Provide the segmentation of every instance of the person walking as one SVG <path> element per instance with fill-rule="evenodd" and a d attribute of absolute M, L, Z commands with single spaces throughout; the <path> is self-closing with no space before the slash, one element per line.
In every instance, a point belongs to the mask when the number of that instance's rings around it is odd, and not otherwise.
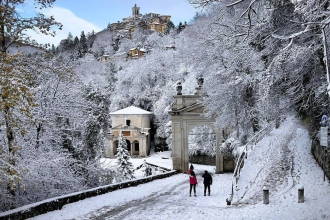
<path fill-rule="evenodd" d="M 195 173 L 192 169 L 190 172 L 189 181 L 190 185 L 190 189 L 189 193 L 190 191 L 190 195 L 191 197 L 192 190 L 192 188 L 194 192 L 194 196 L 198 196 L 196 195 L 196 191 L 197 179 Z"/>
<path fill-rule="evenodd" d="M 202 176 L 204 180 L 203 179 L 204 189 L 204 196 L 206 196 L 206 192 L 208 189 L 208 196 L 210 196 L 210 187 L 212 184 L 212 176 L 208 173 L 209 172 L 205 170 L 204 174 Z"/>

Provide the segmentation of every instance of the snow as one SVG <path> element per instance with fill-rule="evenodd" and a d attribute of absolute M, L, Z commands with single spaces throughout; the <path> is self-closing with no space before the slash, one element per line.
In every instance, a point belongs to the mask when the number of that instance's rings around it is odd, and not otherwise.
<path fill-rule="evenodd" d="M 84 200 L 64 206 L 62 210 L 55 211 L 35 217 L 34 219 L 132 219 L 253 219 L 330 219 L 329 205 L 330 201 L 330 182 L 324 182 L 322 171 L 313 158 L 310 152 L 310 140 L 307 130 L 293 117 L 289 117 L 280 128 L 273 131 L 256 145 L 254 149 L 249 152 L 248 157 L 243 168 L 239 182 L 239 190 L 235 194 L 242 195 L 248 189 L 244 197 L 238 202 L 236 195 L 236 204 L 227 206 L 225 201 L 231 189 L 232 174 L 214 174 L 214 166 L 208 166 L 194 165 L 198 180 L 197 191 L 197 197 L 189 197 L 188 175 L 180 174 L 134 187 L 127 188 Z M 214 182 L 211 188 L 211 196 L 204 197 L 201 176 L 204 170 L 209 170 L 213 175 Z M 263 186 L 268 186 L 270 193 L 270 202 L 267 206 L 262 203 L 262 198 L 258 196 L 262 192 Z M 298 187 L 304 185 L 305 193 L 305 203 L 297 203 Z M 165 160 L 159 158 L 169 156 L 167 151 L 146 159 L 155 162 Z M 287 160 L 292 167 L 287 170 L 284 166 Z M 165 161 L 160 163 L 164 165 Z M 253 183 L 253 187 L 249 186 Z"/>
<path fill-rule="evenodd" d="M 166 151 L 164 152 L 160 152 L 152 153 L 150 156 L 146 157 L 131 157 L 130 161 L 135 169 L 134 173 L 134 177 L 137 178 L 141 178 L 145 177 L 145 167 L 141 167 L 144 163 L 145 162 L 158 166 L 158 167 L 151 166 L 153 167 L 151 167 L 153 176 L 154 175 L 159 174 L 166 172 L 168 170 L 172 170 L 172 160 L 170 156 L 171 152 L 170 151 Z M 117 161 L 115 158 L 101 158 L 100 161 L 102 168 L 107 169 L 116 170 L 118 166 Z M 164 168 L 166 169 L 161 169 Z"/>
<path fill-rule="evenodd" d="M 149 115 L 153 113 L 150 112 L 134 106 L 129 106 L 129 107 L 123 109 L 110 113 L 110 115 Z"/>
<path fill-rule="evenodd" d="M 152 164 L 168 169 L 172 169 L 172 160 L 170 154 L 172 153 L 169 151 L 166 151 L 162 152 L 157 152 L 153 153 L 149 156 L 144 158 L 145 157 L 141 157 L 131 158 L 131 161 L 134 167 L 135 168 L 136 168 L 143 164 L 145 159 L 147 161 L 145 162 Z M 100 160 L 102 168 L 106 168 L 110 169 L 115 167 L 116 165 L 117 167 L 116 160 L 117 159 L 111 158 L 101 158 Z"/>

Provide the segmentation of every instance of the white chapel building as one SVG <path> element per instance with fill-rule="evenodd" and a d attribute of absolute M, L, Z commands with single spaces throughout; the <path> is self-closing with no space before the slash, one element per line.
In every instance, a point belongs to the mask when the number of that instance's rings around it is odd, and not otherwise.
<path fill-rule="evenodd" d="M 145 157 L 149 154 L 150 150 L 150 124 L 152 113 L 150 112 L 134 106 L 132 106 L 110 113 L 112 121 L 112 127 L 109 134 L 107 138 L 107 142 L 105 148 L 105 157 L 113 157 L 117 154 L 118 140 L 119 136 L 121 133 L 126 140 L 128 150 L 132 156 L 138 156 Z"/>

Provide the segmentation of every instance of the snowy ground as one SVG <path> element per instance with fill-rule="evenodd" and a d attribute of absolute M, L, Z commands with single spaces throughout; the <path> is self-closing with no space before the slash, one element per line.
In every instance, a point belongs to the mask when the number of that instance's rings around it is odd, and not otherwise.
<path fill-rule="evenodd" d="M 135 169 L 141 166 L 144 162 L 145 161 L 148 163 L 156 165 L 163 168 L 172 169 L 172 160 L 170 156 L 171 152 L 169 151 L 164 151 L 166 152 L 162 152 L 152 153 L 151 156 L 144 158 L 136 157 L 138 158 L 131 158 L 131 161 Z M 112 158 L 113 159 L 107 158 L 102 158 L 100 161 L 103 168 L 111 169 L 116 170 L 117 164 L 117 160 Z M 134 174 L 135 178 L 138 178 L 145 177 L 145 169 L 143 166 L 142 168 L 135 170 Z M 150 167 L 152 168 L 152 174 L 154 175 L 162 173 L 166 171 L 163 169 L 159 169 L 154 167 Z"/>
<path fill-rule="evenodd" d="M 165 152 L 160 152 L 152 153 L 152 155 L 148 157 L 144 158 L 136 157 L 138 158 L 131 158 L 131 163 L 132 161 L 133 165 L 135 168 L 143 164 L 144 160 L 145 160 L 149 163 L 157 165 L 165 168 L 172 169 L 172 165 L 171 152 L 169 151 L 163 151 Z M 116 160 L 114 159 L 106 158 L 102 158 L 101 161 L 102 166 L 105 168 L 111 168 L 116 166 Z"/>
<path fill-rule="evenodd" d="M 227 206 L 225 201 L 230 191 L 232 174 L 213 174 L 214 180 L 211 190 L 211 196 L 204 197 L 202 191 L 202 184 L 198 184 L 197 191 L 197 197 L 189 197 L 188 175 L 182 174 L 177 175 L 164 179 L 133 187 L 120 190 L 64 206 L 62 210 L 52 212 L 33 218 L 37 219 L 124 219 L 182 219 L 274 219 L 330 219 L 330 182 L 323 182 L 323 174 L 310 153 L 310 142 L 307 131 L 293 118 L 289 118 L 280 128 L 271 132 L 269 136 L 265 138 L 249 153 L 248 158 L 243 169 L 238 190 L 234 192 L 236 205 Z M 270 187 L 270 205 L 262 204 L 261 194 L 263 185 Z M 301 183 L 305 188 L 305 203 L 297 203 L 297 187 Z M 200 174 L 207 169 L 214 173 L 214 167 L 195 165 L 199 183 L 203 183 Z M 171 161 L 167 159 L 161 159 L 164 155 L 158 154 L 158 159 L 148 158 L 156 164 L 160 162 L 164 166 L 170 166 Z"/>

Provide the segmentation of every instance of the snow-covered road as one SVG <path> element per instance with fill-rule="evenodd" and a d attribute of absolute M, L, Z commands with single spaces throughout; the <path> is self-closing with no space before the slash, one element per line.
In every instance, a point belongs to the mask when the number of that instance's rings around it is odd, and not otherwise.
<path fill-rule="evenodd" d="M 328 181 L 323 182 L 323 172 L 313 158 L 310 152 L 310 141 L 307 130 L 294 118 L 290 118 L 280 128 L 273 131 L 257 145 L 253 151 L 249 153 L 249 157 L 244 166 L 239 184 L 239 191 L 235 191 L 236 197 L 236 205 L 227 206 L 225 201 L 230 191 L 232 174 L 213 174 L 214 182 L 211 189 L 211 196 L 203 197 L 203 185 L 198 183 L 197 192 L 197 197 L 189 197 L 188 175 L 180 174 L 164 179 L 155 181 L 145 184 L 116 191 L 96 197 L 87 199 L 64 206 L 62 210 L 52 212 L 33 218 L 46 220 L 59 219 L 145 219 L 155 220 L 162 219 L 178 219 L 182 220 L 189 219 L 207 220 L 218 219 L 278 219 L 282 220 L 289 219 L 330 219 L 330 185 Z M 270 189 L 270 205 L 263 205 L 261 195 L 263 185 L 268 185 Z M 297 188 L 302 183 L 305 188 L 305 203 L 297 203 Z M 195 165 L 199 183 L 202 183 L 201 173 L 206 169 L 214 173 L 214 167 Z"/>
<path fill-rule="evenodd" d="M 161 219 L 178 219 L 182 220 L 187 219 L 271 219 L 329 219 L 330 213 L 328 209 L 328 203 L 319 199 L 308 199 L 309 195 L 313 192 L 307 191 L 307 198 L 306 202 L 302 204 L 297 203 L 293 192 L 287 195 L 287 201 L 280 200 L 274 201 L 272 197 L 270 205 L 264 205 L 260 203 L 250 205 L 226 206 L 225 200 L 229 191 L 231 178 L 231 174 L 226 174 L 214 175 L 214 183 L 212 186 L 211 196 L 204 197 L 201 183 L 197 188 L 197 197 L 189 197 L 188 188 L 187 175 L 183 174 L 179 174 L 169 178 L 126 189 L 120 190 L 96 197 L 83 200 L 79 202 L 67 205 L 61 210 L 52 212 L 39 216 L 33 219 L 55 220 L 62 219 L 93 219 L 97 220 L 106 219 L 110 220 L 129 219 L 135 220 L 144 219 L 156 220 Z M 329 191 L 322 196 L 329 196 Z M 201 176 L 197 179 L 201 182 Z M 317 195 L 318 198 L 323 195 Z"/>
<path fill-rule="evenodd" d="M 204 218 L 208 213 L 214 218 L 220 215 L 222 209 L 236 209 L 234 208 L 227 208 L 225 200 L 229 191 L 232 174 L 222 174 L 214 176 L 214 182 L 211 189 L 211 196 L 203 197 L 203 185 L 198 183 L 197 190 L 197 197 L 189 197 L 189 189 L 188 176 L 185 174 L 179 174 L 168 178 L 158 180 L 142 185 L 120 190 L 96 197 L 87 199 L 82 201 L 64 206 L 62 210 L 52 212 L 33 218 L 36 219 L 45 219 L 49 220 L 54 219 L 155 219 L 194 219 L 199 217 Z M 213 170 L 213 167 L 203 167 L 197 171 L 198 179 L 199 183 L 202 183 L 202 178 L 198 173 L 207 168 Z"/>
<path fill-rule="evenodd" d="M 210 209 L 217 209 L 221 207 L 224 207 L 225 195 L 226 190 L 219 188 L 223 185 L 224 181 L 229 179 L 230 175 L 222 175 L 226 178 L 216 178 L 215 186 L 211 196 L 206 197 L 202 196 L 202 185 L 198 185 L 198 197 L 188 197 L 188 190 L 189 186 L 187 183 L 187 176 L 182 174 L 170 178 L 171 184 L 165 185 L 165 183 L 160 180 L 158 184 L 159 190 L 143 198 L 131 201 L 113 208 L 114 207 L 105 207 L 99 210 L 89 213 L 79 219 L 149 219 L 177 219 L 181 218 L 186 219 L 190 219 L 194 218 L 195 212 L 203 213 Z"/>

